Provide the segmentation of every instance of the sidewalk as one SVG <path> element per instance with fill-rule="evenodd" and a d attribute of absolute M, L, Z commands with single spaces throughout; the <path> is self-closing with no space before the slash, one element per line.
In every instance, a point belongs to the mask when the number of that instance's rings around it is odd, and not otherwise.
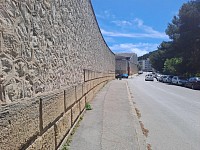
<path fill-rule="evenodd" d="M 135 111 L 132 100 L 131 100 L 129 92 L 127 85 L 127 80 L 114 80 L 110 82 L 99 92 L 91 103 L 93 109 L 86 112 L 75 134 L 73 135 L 72 142 L 70 145 L 70 150 L 146 150 L 146 146 L 145 139 L 142 133 Z"/>

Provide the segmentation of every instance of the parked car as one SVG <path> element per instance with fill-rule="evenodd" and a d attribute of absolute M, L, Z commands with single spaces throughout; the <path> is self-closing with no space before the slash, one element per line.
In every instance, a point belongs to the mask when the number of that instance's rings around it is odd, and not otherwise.
<path fill-rule="evenodd" d="M 160 79 L 162 75 L 157 73 L 156 73 L 154 77 L 154 79 L 155 77 L 158 82 L 159 80 Z"/>
<path fill-rule="evenodd" d="M 172 82 L 173 75 L 167 75 L 166 80 L 165 78 L 165 83 L 167 83 L 171 84 Z"/>
<path fill-rule="evenodd" d="M 172 79 L 172 84 L 178 85 L 185 86 L 185 85 L 188 81 L 189 80 L 185 77 L 179 76 L 174 76 Z"/>
<path fill-rule="evenodd" d="M 167 75 L 163 75 L 162 77 L 162 81 L 160 82 L 166 83 L 167 79 Z"/>
<path fill-rule="evenodd" d="M 128 78 L 128 74 L 120 74 L 116 75 L 117 80 L 119 78 Z"/>
<path fill-rule="evenodd" d="M 145 81 L 154 81 L 154 76 L 152 74 L 149 74 L 145 75 Z"/>
<path fill-rule="evenodd" d="M 193 77 L 189 78 L 188 82 L 185 84 L 186 87 L 194 89 L 200 89 L 200 77 Z"/>
<path fill-rule="evenodd" d="M 166 75 L 161 75 L 158 77 L 157 78 L 159 82 L 163 82 L 163 77 Z"/>
<path fill-rule="evenodd" d="M 154 72 L 152 72 L 152 75 L 155 77 L 158 75 Z"/>
<path fill-rule="evenodd" d="M 141 69 L 139 72 L 138 70 L 138 74 L 143 74 L 143 71 Z"/>

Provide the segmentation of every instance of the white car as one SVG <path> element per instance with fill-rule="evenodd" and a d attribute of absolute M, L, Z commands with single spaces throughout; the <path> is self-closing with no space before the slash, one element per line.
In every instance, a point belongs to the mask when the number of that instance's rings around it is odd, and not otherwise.
<path fill-rule="evenodd" d="M 138 70 L 138 74 L 143 74 L 143 71 L 141 69 L 139 72 Z"/>
<path fill-rule="evenodd" d="M 184 77 L 178 76 L 174 76 L 172 79 L 172 84 L 180 85 L 184 86 L 188 81 L 188 79 Z"/>
<path fill-rule="evenodd" d="M 145 77 L 145 81 L 154 81 L 154 75 L 152 74 L 147 74 Z"/>

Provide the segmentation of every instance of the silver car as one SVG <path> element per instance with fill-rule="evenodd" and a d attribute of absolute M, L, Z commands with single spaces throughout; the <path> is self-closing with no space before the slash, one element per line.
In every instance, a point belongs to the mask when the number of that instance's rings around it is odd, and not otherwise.
<path fill-rule="evenodd" d="M 172 79 L 172 84 L 174 84 L 184 86 L 188 81 L 188 79 L 184 77 L 178 76 L 174 76 Z"/>
<path fill-rule="evenodd" d="M 145 75 L 145 81 L 154 81 L 154 75 L 152 74 L 149 74 Z"/>

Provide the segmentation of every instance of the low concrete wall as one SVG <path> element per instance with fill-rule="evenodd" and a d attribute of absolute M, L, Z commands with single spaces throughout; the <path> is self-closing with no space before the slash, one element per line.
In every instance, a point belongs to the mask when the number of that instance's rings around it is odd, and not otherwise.
<path fill-rule="evenodd" d="M 79 84 L 75 86 L 56 93 L 43 96 L 39 96 L 35 99 L 31 99 L 28 101 L 23 101 L 0 107 L 0 119 L 1 123 L 0 130 L 0 142 L 1 150 L 13 150 L 18 149 L 39 150 L 54 150 L 58 148 L 64 139 L 67 135 L 72 126 L 76 123 L 77 119 L 81 113 L 85 108 L 86 102 L 90 102 L 98 91 L 108 82 L 114 78 L 114 74 L 96 72 L 88 70 L 85 70 L 84 76 L 85 80 L 83 84 Z"/>

